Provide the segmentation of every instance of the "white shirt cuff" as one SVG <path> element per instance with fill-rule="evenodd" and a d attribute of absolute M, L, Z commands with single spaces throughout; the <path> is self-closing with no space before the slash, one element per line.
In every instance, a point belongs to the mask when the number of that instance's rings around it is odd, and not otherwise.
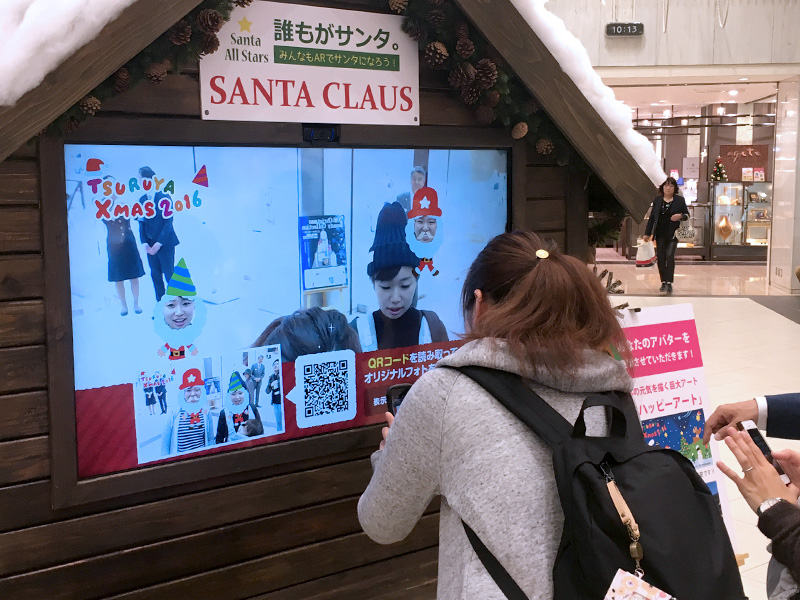
<path fill-rule="evenodd" d="M 757 427 L 761 430 L 766 431 L 767 426 L 768 406 L 767 402 L 766 397 L 761 396 L 759 397 L 755 397 L 758 406 L 758 410 Z"/>

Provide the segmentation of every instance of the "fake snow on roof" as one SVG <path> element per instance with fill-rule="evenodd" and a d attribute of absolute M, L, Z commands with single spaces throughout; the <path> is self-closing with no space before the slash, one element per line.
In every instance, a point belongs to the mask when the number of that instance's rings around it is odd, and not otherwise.
<path fill-rule="evenodd" d="M 136 0 L 1 0 L 0 7 L 0 105 L 13 105 L 26 93 L 41 84 L 47 74 L 57 68 L 61 63 L 96 36 L 101 30 Z"/>
<path fill-rule="evenodd" d="M 659 160 L 650 141 L 633 129 L 630 108 L 615 98 L 613 91 L 604 84 L 593 68 L 586 49 L 576 37 L 568 31 L 563 21 L 545 8 L 546 0 L 511 0 L 533 31 L 548 48 L 560 65 L 563 71 L 569 76 L 650 179 L 656 185 L 660 185 L 666 177 Z"/>

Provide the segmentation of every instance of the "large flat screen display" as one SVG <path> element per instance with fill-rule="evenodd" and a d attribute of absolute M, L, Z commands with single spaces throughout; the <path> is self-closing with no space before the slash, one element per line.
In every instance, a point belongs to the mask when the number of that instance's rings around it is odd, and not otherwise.
<path fill-rule="evenodd" d="M 383 421 L 386 391 L 393 384 L 413 381 L 461 344 L 460 289 L 468 266 L 489 239 L 507 229 L 508 159 L 506 150 L 296 148 L 66 144 L 65 163 L 79 478 L 83 478 L 236 448 L 281 441 Z"/>

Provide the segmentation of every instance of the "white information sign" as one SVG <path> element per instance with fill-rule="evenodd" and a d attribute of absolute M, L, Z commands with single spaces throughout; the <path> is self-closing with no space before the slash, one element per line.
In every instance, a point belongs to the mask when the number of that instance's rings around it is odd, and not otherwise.
<path fill-rule="evenodd" d="M 651 445 L 658 445 L 676 450 L 689 459 L 717 499 L 732 540 L 733 532 L 725 485 L 725 477 L 714 464 L 719 457 L 714 438 L 707 447 L 702 442 L 705 419 L 711 412 L 709 392 L 705 376 L 691 303 L 667 306 L 644 308 L 639 312 L 626 311 L 622 325 L 632 353 L 634 364 L 633 372 L 634 386 L 632 394 L 640 419 L 645 439 Z"/>
<path fill-rule="evenodd" d="M 200 68 L 202 116 L 208 120 L 221 120 L 359 124 L 419 125 L 419 71 L 417 43 L 401 31 L 402 17 L 398 16 L 271 2 L 255 2 L 248 7 L 235 9 L 230 20 L 219 33 L 220 47 L 216 52 L 202 58 Z"/>

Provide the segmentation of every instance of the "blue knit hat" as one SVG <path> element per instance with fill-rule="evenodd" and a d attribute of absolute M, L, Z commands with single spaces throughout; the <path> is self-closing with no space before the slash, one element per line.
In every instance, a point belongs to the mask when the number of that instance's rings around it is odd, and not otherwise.
<path fill-rule="evenodd" d="M 406 240 L 405 229 L 407 221 L 405 211 L 400 203 L 396 202 L 384 204 L 378 216 L 373 244 L 370 248 L 373 253 L 373 261 L 367 265 L 367 275 L 372 277 L 385 268 L 406 266 L 415 267 L 419 265 L 420 260 L 411 250 Z"/>

